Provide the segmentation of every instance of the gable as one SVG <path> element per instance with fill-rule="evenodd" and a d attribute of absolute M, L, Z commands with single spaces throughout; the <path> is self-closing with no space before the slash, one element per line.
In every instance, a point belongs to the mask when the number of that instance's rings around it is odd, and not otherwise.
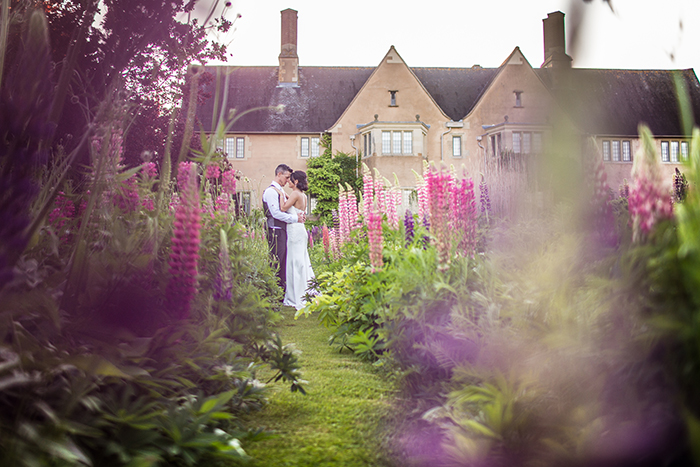
<path fill-rule="evenodd" d="M 517 46 L 509 56 L 495 72 L 471 108 L 465 114 L 464 118 L 473 118 L 481 125 L 493 125 L 507 121 L 511 123 L 546 124 L 553 118 L 553 113 L 557 111 L 553 96 L 548 88 L 522 54 Z"/>
<path fill-rule="evenodd" d="M 369 122 L 377 118 L 381 121 L 416 121 L 416 115 L 420 115 L 422 120 L 430 114 L 439 114 L 442 118 L 446 117 L 431 95 L 414 73 L 405 63 L 392 45 L 388 52 L 367 80 L 346 110 L 334 124 L 329 127 L 330 131 L 338 131 L 342 126 L 341 122 L 346 121 L 356 124 Z M 392 102 L 392 94 L 395 99 L 395 106 Z"/>

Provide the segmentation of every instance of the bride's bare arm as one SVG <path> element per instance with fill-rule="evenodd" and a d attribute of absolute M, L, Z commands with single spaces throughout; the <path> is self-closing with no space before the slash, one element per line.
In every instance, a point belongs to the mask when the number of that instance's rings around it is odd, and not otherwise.
<path fill-rule="evenodd" d="M 280 208 L 281 210 L 286 212 L 290 207 L 294 205 L 299 198 L 299 196 L 298 192 L 294 191 L 293 191 L 284 203 L 283 205 L 282 203 L 283 200 L 281 198 L 280 204 Z"/>

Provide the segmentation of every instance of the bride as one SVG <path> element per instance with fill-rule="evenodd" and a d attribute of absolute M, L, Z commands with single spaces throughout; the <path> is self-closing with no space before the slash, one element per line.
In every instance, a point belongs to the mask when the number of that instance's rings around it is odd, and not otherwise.
<path fill-rule="evenodd" d="M 307 249 L 308 239 L 308 233 L 303 223 L 293 223 L 287 225 L 286 287 L 284 300 L 283 304 L 300 310 L 306 303 L 304 299 L 309 281 L 315 277 L 312 269 Z M 285 200 L 286 196 L 282 191 L 277 190 L 280 195 L 280 209 L 286 212 L 288 211 L 295 215 L 299 212 L 305 212 L 307 205 L 307 197 L 304 192 L 309 188 L 306 174 L 302 171 L 293 171 L 289 180 L 289 185 L 292 189 L 291 195 Z"/>

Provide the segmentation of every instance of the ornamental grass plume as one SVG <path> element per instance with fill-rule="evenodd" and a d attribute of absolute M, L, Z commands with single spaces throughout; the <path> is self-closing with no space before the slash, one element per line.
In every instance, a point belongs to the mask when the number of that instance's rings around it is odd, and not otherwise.
<path fill-rule="evenodd" d="M 481 174 L 481 180 L 479 185 L 480 195 L 480 211 L 482 215 L 485 215 L 487 223 L 491 215 L 491 204 L 488 187 L 483 174 Z"/>
<path fill-rule="evenodd" d="M 217 277 L 214 286 L 213 298 L 218 301 L 229 301 L 232 299 L 233 277 L 227 239 L 224 229 L 220 229 L 219 261 L 217 265 Z"/>
<path fill-rule="evenodd" d="M 589 184 L 592 190 L 590 201 L 593 219 L 592 226 L 594 230 L 594 236 L 601 244 L 609 246 L 615 246 L 618 241 L 618 237 L 615 227 L 615 219 L 611 204 L 611 191 L 607 181 L 607 175 L 604 167 L 602 155 L 599 154 L 596 148 L 592 165 L 588 171 Z"/>
<path fill-rule="evenodd" d="M 186 319 L 189 315 L 191 301 L 196 293 L 197 267 L 199 255 L 201 222 L 199 200 L 199 191 L 197 185 L 197 169 L 195 164 L 181 166 L 178 175 L 178 181 L 180 189 L 181 200 L 175 209 L 175 220 L 173 224 L 173 233 L 169 267 L 170 278 L 166 291 L 167 300 L 166 305 L 176 319 Z"/>
<path fill-rule="evenodd" d="M 373 273 L 379 270 L 383 267 L 383 256 L 382 251 L 383 247 L 382 226 L 382 213 L 372 210 L 369 215 L 368 224 L 368 231 L 369 253 L 371 267 Z"/>
<path fill-rule="evenodd" d="M 363 169 L 363 184 L 362 203 L 363 203 L 362 212 L 363 220 L 366 226 L 369 218 L 369 215 L 373 208 L 374 198 L 374 181 L 372 177 L 369 169 L 363 161 L 362 165 Z"/>
<path fill-rule="evenodd" d="M 632 222 L 634 242 L 642 242 L 652 230 L 655 224 L 665 219 L 670 219 L 673 214 L 673 209 L 670 195 L 664 186 L 660 173 L 659 163 L 653 141 L 653 137 L 647 126 L 640 125 L 639 132 L 642 145 L 635 158 L 632 172 L 633 176 L 633 186 L 631 187 L 628 206 Z"/>

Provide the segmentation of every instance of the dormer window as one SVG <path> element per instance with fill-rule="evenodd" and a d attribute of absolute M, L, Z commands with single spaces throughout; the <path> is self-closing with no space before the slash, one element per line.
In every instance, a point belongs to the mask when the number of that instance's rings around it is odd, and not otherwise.
<path fill-rule="evenodd" d="M 521 91 L 514 91 L 515 97 L 515 107 L 522 107 L 522 97 L 521 97 L 523 92 Z"/>
<path fill-rule="evenodd" d="M 390 106 L 395 107 L 399 105 L 397 105 L 396 96 L 397 90 L 391 90 L 389 91 L 390 95 Z"/>

